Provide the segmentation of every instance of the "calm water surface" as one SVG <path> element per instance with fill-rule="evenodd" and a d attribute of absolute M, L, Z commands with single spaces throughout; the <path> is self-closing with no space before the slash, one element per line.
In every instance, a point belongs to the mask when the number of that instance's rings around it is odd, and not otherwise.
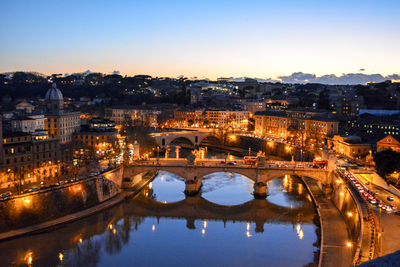
<path fill-rule="evenodd" d="M 151 184 L 135 198 L 113 208 L 84 219 L 41 234 L 0 243 L 0 265 L 13 265 L 54 266 L 58 265 L 75 266 L 255 266 L 302 266 L 314 261 L 314 252 L 319 249 L 312 245 L 317 241 L 316 228 L 312 221 L 315 214 L 310 198 L 304 187 L 295 178 L 287 177 L 269 182 L 267 200 L 254 200 L 252 194 L 253 182 L 242 175 L 229 173 L 215 173 L 204 178 L 201 196 L 187 199 L 184 194 L 184 183 L 181 178 L 166 172 L 160 172 Z"/>

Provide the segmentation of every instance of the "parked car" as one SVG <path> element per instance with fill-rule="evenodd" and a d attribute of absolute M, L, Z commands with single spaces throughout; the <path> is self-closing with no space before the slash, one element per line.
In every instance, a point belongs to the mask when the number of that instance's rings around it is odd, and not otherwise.
<path fill-rule="evenodd" d="M 51 184 L 49 187 L 49 188 L 53 188 L 59 186 L 59 184 L 57 183 L 53 183 L 55 184 Z"/>
<path fill-rule="evenodd" d="M 388 196 L 387 199 L 388 200 L 390 201 L 394 201 L 394 198 L 392 196 Z"/>
<path fill-rule="evenodd" d="M 4 199 L 2 198 L 6 198 L 12 196 L 12 193 L 10 192 L 5 192 L 7 193 L 3 193 L 0 197 L 0 198 Z"/>

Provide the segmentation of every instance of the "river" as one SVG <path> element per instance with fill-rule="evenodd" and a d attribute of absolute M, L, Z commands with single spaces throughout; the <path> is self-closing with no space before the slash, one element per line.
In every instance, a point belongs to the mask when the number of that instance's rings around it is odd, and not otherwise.
<path fill-rule="evenodd" d="M 58 265 L 73 266 L 296 266 L 310 265 L 314 260 L 314 255 L 319 253 L 316 230 L 313 220 L 315 213 L 309 194 L 299 180 L 293 177 L 287 176 L 270 181 L 268 185 L 268 196 L 266 200 L 255 200 L 252 195 L 253 181 L 241 175 L 232 173 L 214 173 L 204 178 L 201 196 L 186 198 L 184 194 L 184 183 L 181 178 L 166 172 L 160 172 L 150 184 L 135 197 L 117 206 L 84 219 L 37 234 L 0 243 L 0 254 L 1 265 L 31 266 L 54 266 Z"/>

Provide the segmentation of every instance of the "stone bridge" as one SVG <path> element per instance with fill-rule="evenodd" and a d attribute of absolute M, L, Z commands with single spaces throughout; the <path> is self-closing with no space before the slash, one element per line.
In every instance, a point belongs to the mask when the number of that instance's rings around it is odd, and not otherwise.
<path fill-rule="evenodd" d="M 166 132 L 158 133 L 154 133 L 150 134 L 154 139 L 160 148 L 164 148 L 169 145 L 175 140 L 180 139 L 185 139 L 189 141 L 194 145 L 192 146 L 199 146 L 202 141 L 206 138 L 211 136 L 216 137 L 211 133 L 213 132 L 205 131 L 194 131 L 184 130 L 186 131 Z"/>
<path fill-rule="evenodd" d="M 307 202 L 303 206 L 296 208 L 285 207 L 274 204 L 264 199 L 260 200 L 256 199 L 242 204 L 230 206 L 220 205 L 211 202 L 201 197 L 194 197 L 186 198 L 178 202 L 169 203 L 165 203 L 154 200 L 143 195 L 139 195 L 135 200 L 135 205 L 127 205 L 123 208 L 129 210 L 128 214 L 134 214 L 138 216 L 142 216 L 177 218 L 186 218 L 188 222 L 188 227 L 194 229 L 194 220 L 212 220 L 256 222 L 256 231 L 262 232 L 264 223 L 272 222 L 295 225 L 297 223 L 310 223 L 314 216 L 314 207 L 311 202 Z"/>
<path fill-rule="evenodd" d="M 289 167 L 271 167 L 247 165 L 224 165 L 222 166 L 217 163 L 211 163 L 203 165 L 197 164 L 193 165 L 189 165 L 183 161 L 181 162 L 176 161 L 166 162 L 150 162 L 134 163 L 124 167 L 123 178 L 126 180 L 141 173 L 152 171 L 165 171 L 177 175 L 185 180 L 185 193 L 188 195 L 193 195 L 198 193 L 202 185 L 202 179 L 209 174 L 220 172 L 229 172 L 243 175 L 254 181 L 254 196 L 257 198 L 265 198 L 266 196 L 267 182 L 276 178 L 282 177 L 286 175 L 294 175 L 312 178 L 319 181 L 323 184 L 328 185 L 332 184 L 334 177 L 332 170 L 324 169 L 319 169 L 300 167 L 290 167 L 287 165 L 283 165 Z"/>

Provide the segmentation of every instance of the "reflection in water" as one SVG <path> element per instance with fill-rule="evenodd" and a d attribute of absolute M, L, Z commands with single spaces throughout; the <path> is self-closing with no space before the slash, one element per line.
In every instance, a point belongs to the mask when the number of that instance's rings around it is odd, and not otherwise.
<path fill-rule="evenodd" d="M 184 182 L 182 178 L 173 174 L 161 171 L 160 171 L 157 178 L 153 180 L 153 182 L 149 185 L 149 189 L 153 191 L 153 195 L 149 197 L 156 199 L 160 202 L 167 203 L 179 201 L 185 198 L 184 189 L 185 191 L 185 186 Z"/>
<path fill-rule="evenodd" d="M 312 246 L 316 240 L 315 227 L 312 222 L 314 209 L 306 191 L 297 180 L 289 176 L 271 181 L 268 186 L 269 195 L 267 200 L 254 200 L 247 187 L 252 184 L 249 179 L 237 174 L 217 173 L 204 180 L 203 195 L 192 198 L 185 198 L 183 194 L 184 184 L 180 178 L 168 173 L 160 173 L 156 179 L 136 197 L 120 205 L 79 221 L 36 235 L 0 243 L 0 261 L 9 265 L 26 265 L 53 266 L 61 264 L 69 266 L 118 266 L 137 265 L 141 266 L 156 265 L 192 266 L 197 265 L 258 265 L 281 266 L 300 266 L 313 261 L 313 253 L 317 248 Z"/>
<path fill-rule="evenodd" d="M 205 176 L 203 180 L 203 185 L 201 191 L 203 197 L 212 202 L 223 205 L 236 205 L 253 199 L 252 192 L 253 194 L 253 186 L 254 182 L 247 178 L 242 175 L 234 173 L 218 172 Z"/>
<path fill-rule="evenodd" d="M 304 205 L 305 200 L 311 203 L 312 201 L 310 196 L 307 191 L 304 187 L 302 183 L 297 179 L 295 179 L 288 175 L 284 175 L 283 179 L 275 179 L 269 182 L 267 187 L 268 189 L 268 201 L 281 206 L 295 208 Z"/>

